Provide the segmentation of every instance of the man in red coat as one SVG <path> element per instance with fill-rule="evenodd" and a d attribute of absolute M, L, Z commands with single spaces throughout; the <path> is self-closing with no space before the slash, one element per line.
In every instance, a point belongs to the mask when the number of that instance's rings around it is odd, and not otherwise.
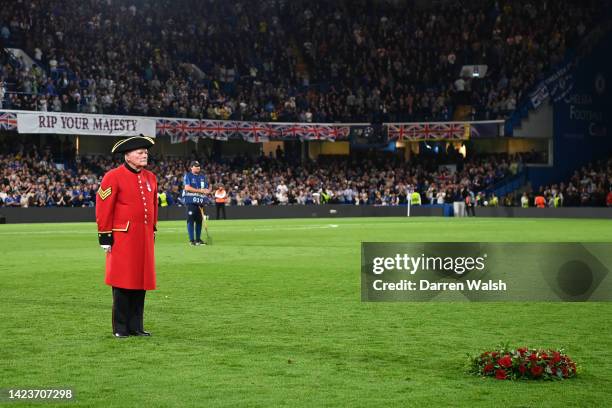
<path fill-rule="evenodd" d="M 113 146 L 112 153 L 123 153 L 125 161 L 123 165 L 111 170 L 104 175 L 96 197 L 96 220 L 98 227 L 99 243 L 106 253 L 106 274 L 105 283 L 112 287 L 113 299 L 113 333 L 115 337 L 122 338 L 129 336 L 151 336 L 143 327 L 143 317 L 145 292 L 156 288 L 154 249 L 154 243 L 157 220 L 157 182 L 154 173 L 144 169 L 148 161 L 148 150 L 154 143 L 153 139 L 141 135 L 121 140 Z"/>

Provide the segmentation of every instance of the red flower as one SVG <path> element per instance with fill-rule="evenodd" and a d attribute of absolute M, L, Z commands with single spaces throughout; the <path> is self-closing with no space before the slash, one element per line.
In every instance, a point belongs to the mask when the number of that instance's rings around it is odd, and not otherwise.
<path fill-rule="evenodd" d="M 508 368 L 512 366 L 512 360 L 510 356 L 511 355 L 505 355 L 504 357 L 498 360 L 498 363 L 501 367 Z"/>
<path fill-rule="evenodd" d="M 498 380 L 555 378 L 560 379 L 570 378 L 576 376 L 577 371 L 575 362 L 561 351 L 553 349 L 530 349 L 522 347 L 511 350 L 510 352 L 508 348 L 503 348 L 498 351 L 488 351 L 484 352 L 478 357 L 472 357 L 474 368 L 478 367 L 478 371 L 481 376 L 494 376 Z"/>
<path fill-rule="evenodd" d="M 531 369 L 531 373 L 534 377 L 538 377 L 542 374 L 543 370 L 544 369 L 540 366 L 534 365 Z"/>
<path fill-rule="evenodd" d="M 501 380 L 503 380 L 507 378 L 506 375 L 506 371 L 502 369 L 497 369 L 495 373 L 496 379 Z"/>

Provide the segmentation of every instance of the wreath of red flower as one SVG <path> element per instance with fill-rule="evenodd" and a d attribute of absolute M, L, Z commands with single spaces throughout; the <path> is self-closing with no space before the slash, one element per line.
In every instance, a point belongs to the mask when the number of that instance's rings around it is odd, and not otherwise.
<path fill-rule="evenodd" d="M 577 370 L 575 362 L 561 350 L 543 349 L 530 349 L 525 347 L 513 349 L 507 346 L 501 346 L 492 351 L 486 351 L 477 356 L 469 356 L 470 372 L 474 374 L 486 377 L 493 377 L 500 380 L 531 379 L 540 380 L 562 380 L 577 376 Z"/>

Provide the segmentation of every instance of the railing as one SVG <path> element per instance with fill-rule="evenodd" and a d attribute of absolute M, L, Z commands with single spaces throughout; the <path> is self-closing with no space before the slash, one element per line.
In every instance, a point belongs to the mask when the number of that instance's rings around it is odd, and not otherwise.
<path fill-rule="evenodd" d="M 497 197 L 501 197 L 505 196 L 514 191 L 520 188 L 527 183 L 527 178 L 528 174 L 527 167 L 523 167 L 517 174 L 505 178 L 484 190 L 488 194 L 494 193 Z"/>

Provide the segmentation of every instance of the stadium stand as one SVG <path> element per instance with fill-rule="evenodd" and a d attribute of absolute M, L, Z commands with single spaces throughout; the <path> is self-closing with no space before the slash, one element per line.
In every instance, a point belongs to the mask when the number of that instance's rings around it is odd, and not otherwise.
<path fill-rule="evenodd" d="M 612 158 L 606 162 L 598 161 L 582 167 L 574 173 L 570 179 L 564 182 L 547 186 L 541 186 L 538 193 L 546 198 L 548 207 L 565 206 L 589 206 L 593 207 L 608 206 L 612 206 Z M 560 203 L 554 202 L 557 197 Z"/>
<path fill-rule="evenodd" d="M 155 5 L 117 0 L 85 0 L 75 5 L 60 0 L 26 0 L 4 3 L 0 11 L 0 105 L 4 109 L 236 120 L 319 122 L 447 121 L 454 119 L 505 119 L 532 88 L 573 52 L 604 17 L 601 0 L 542 2 L 515 0 L 460 2 L 438 2 L 426 8 L 411 2 L 253 0 L 248 2 L 160 0 Z M 311 204 L 338 203 L 388 205 L 404 204 L 406 186 L 415 186 L 423 204 L 450 203 L 471 194 L 477 204 L 521 206 L 521 193 L 526 192 L 532 206 L 534 193 L 528 187 L 491 200 L 495 185 L 520 173 L 529 154 L 469 154 L 466 160 L 456 157 L 412 157 L 408 163 L 398 159 L 339 157 L 297 164 L 265 157 L 237 156 L 206 161 L 204 171 L 212 182 L 227 185 L 232 205 Z M 1 206 L 92 206 L 100 175 L 119 162 L 105 156 L 77 155 L 70 143 L 61 149 L 48 137 L 49 148 L 26 144 L 2 146 L 0 196 Z M 548 206 L 603 206 L 610 201 L 610 163 L 592 163 L 562 183 L 538 187 Z M 153 157 L 152 166 L 171 205 L 181 205 L 181 176 L 188 158 Z M 463 65 L 487 65 L 484 78 L 462 75 Z"/>
<path fill-rule="evenodd" d="M 344 157 L 327 157 L 322 161 L 308 161 L 298 165 L 281 157 L 259 157 L 239 156 L 216 161 L 203 160 L 203 170 L 212 186 L 222 183 L 228 191 L 231 205 L 346 204 L 399 205 L 406 203 L 406 192 L 409 185 L 421 194 L 423 204 L 439 204 L 463 201 L 469 193 L 479 206 L 491 199 L 491 188 L 496 184 L 521 172 L 524 162 L 533 160 L 530 153 L 510 155 L 506 154 L 490 154 L 464 158 L 452 152 L 454 165 L 444 166 L 430 157 L 417 157 L 410 161 L 392 160 L 385 156 L 373 156 L 361 159 Z M 58 145 L 49 145 L 40 150 L 34 145 L 14 141 L 10 144 L 6 142 L 1 146 L 0 167 L 0 206 L 15 207 L 72 207 L 93 206 L 101 175 L 121 162 L 106 156 L 77 156 L 70 144 L 60 153 Z M 562 196 L 559 206 L 604 206 L 612 179 L 611 160 L 606 165 L 600 163 L 589 166 L 576 173 L 568 183 L 548 187 L 541 190 L 554 206 L 555 191 Z M 169 205 L 181 205 L 182 178 L 190 158 L 152 157 L 150 169 L 158 175 L 160 191 L 166 193 Z M 508 200 L 500 199 L 500 205 L 521 205 L 512 197 Z M 62 154 L 63 160 L 54 160 L 54 152 Z"/>
<path fill-rule="evenodd" d="M 31 59 L 2 54 L 0 98 L 5 109 L 100 113 L 152 116 L 304 122 L 450 120 L 458 107 L 468 107 L 470 119 L 502 118 L 512 111 L 528 89 L 575 47 L 600 17 L 601 1 L 592 0 L 577 2 L 534 2 L 523 0 L 485 1 L 464 3 L 446 2 L 421 10 L 413 2 L 321 1 L 262 0 L 243 2 L 164 0 L 156 8 L 145 2 L 87 0 L 74 4 L 57 0 L 45 1 L 25 0 L 6 3 L 0 11 L 0 38 L 5 46 L 23 49 Z M 462 65 L 488 64 L 485 78 L 460 77 Z"/>

